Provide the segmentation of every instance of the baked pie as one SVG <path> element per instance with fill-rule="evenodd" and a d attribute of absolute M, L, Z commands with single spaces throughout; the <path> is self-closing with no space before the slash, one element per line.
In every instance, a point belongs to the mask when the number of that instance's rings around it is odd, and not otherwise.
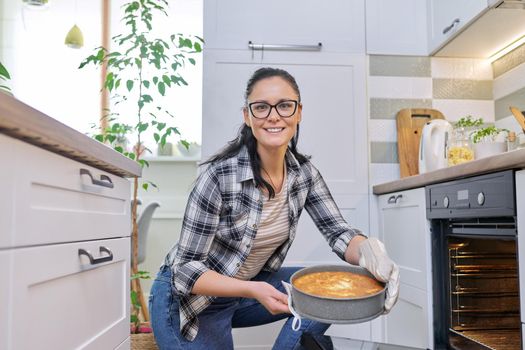
<path fill-rule="evenodd" d="M 337 271 L 326 272 L 317 272 L 311 273 L 295 278 L 292 282 L 295 288 L 305 293 L 321 297 L 342 298 L 350 298 L 361 297 L 374 294 L 380 292 L 385 286 L 373 278 L 352 272 Z"/>

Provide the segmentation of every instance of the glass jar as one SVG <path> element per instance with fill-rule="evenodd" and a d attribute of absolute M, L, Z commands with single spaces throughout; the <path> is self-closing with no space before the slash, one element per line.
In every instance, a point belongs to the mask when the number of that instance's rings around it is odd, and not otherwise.
<path fill-rule="evenodd" d="M 448 165 L 451 166 L 474 160 L 474 153 L 470 136 L 474 132 L 474 128 L 469 128 L 462 127 L 453 129 L 453 133 L 452 136 L 449 140 L 447 148 L 447 157 Z"/>

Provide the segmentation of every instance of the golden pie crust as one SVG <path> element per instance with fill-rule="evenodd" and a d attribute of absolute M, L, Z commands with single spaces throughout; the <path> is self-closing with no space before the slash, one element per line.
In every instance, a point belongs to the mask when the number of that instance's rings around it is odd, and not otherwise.
<path fill-rule="evenodd" d="M 292 282 L 295 288 L 305 293 L 321 297 L 342 298 L 346 298 L 361 297 L 374 294 L 382 290 L 384 286 L 376 280 L 370 277 L 355 273 L 349 272 L 338 271 L 336 272 L 319 272 L 311 273 L 295 278 Z"/>

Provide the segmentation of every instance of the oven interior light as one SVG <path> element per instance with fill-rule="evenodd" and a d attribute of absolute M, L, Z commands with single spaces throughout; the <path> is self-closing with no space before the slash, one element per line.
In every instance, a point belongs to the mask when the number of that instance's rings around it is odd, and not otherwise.
<path fill-rule="evenodd" d="M 505 55 L 520 46 L 525 43 L 525 35 L 524 35 L 519 38 L 510 44 L 495 53 L 491 56 L 490 55 L 489 60 L 491 63 Z"/>

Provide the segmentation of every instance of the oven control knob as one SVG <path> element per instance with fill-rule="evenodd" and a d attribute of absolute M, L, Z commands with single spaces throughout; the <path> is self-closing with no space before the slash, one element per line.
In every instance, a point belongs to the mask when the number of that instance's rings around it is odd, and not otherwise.
<path fill-rule="evenodd" d="M 480 206 L 484 204 L 485 200 L 485 196 L 483 192 L 479 192 L 477 198 L 477 202 Z"/>
<path fill-rule="evenodd" d="M 448 208 L 449 204 L 449 199 L 446 195 L 443 200 L 443 206 L 446 208 Z"/>

